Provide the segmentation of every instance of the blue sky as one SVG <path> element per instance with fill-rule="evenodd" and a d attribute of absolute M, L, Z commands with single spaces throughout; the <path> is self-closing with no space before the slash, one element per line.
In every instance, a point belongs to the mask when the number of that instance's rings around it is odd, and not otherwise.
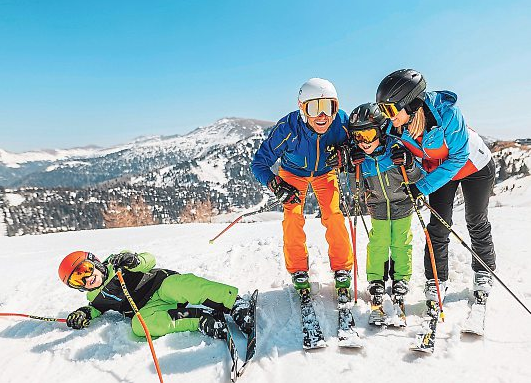
<path fill-rule="evenodd" d="M 482 134 L 505 138 L 529 136 L 531 81 L 528 71 L 531 67 L 529 1 L 418 1 L 402 2 L 390 1 L 368 2 L 350 1 L 191 1 L 108 1 L 0 0 L 0 148 L 16 152 L 40 148 L 63 148 L 93 144 L 104 146 L 128 141 L 137 136 L 157 134 L 182 134 L 226 116 L 247 117 L 275 121 L 296 108 L 298 87 L 309 77 L 325 77 L 335 84 L 339 94 L 341 107 L 348 112 L 361 103 L 374 100 L 376 88 L 385 75 L 398 68 L 411 67 L 422 72 L 428 80 L 428 89 L 450 89 L 459 95 L 459 104 L 468 123 Z"/>

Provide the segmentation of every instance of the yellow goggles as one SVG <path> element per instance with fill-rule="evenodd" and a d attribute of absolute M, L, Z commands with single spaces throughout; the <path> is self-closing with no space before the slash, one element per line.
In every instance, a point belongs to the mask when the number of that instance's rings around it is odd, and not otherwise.
<path fill-rule="evenodd" d="M 319 116 L 322 113 L 330 117 L 336 114 L 338 110 L 338 102 L 336 99 L 324 98 L 322 99 L 317 99 L 309 100 L 303 103 L 302 104 L 302 109 L 306 116 L 314 118 Z"/>
<path fill-rule="evenodd" d="M 378 106 L 381 112 L 388 118 L 393 118 L 401 111 L 397 109 L 396 104 L 392 103 L 378 103 Z"/>
<path fill-rule="evenodd" d="M 364 143 L 369 144 L 373 142 L 377 139 L 379 138 L 378 130 L 375 128 L 369 128 L 367 129 L 358 131 L 354 131 L 353 134 L 354 138 L 357 143 Z"/>
<path fill-rule="evenodd" d="M 92 276 L 94 269 L 94 264 L 89 260 L 85 260 L 78 265 L 74 270 L 68 279 L 68 286 L 75 288 L 81 288 L 85 286 L 86 282 L 86 278 Z"/>

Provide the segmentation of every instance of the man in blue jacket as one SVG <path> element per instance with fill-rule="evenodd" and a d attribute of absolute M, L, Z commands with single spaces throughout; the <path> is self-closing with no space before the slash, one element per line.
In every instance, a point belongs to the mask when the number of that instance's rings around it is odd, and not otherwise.
<path fill-rule="evenodd" d="M 286 268 L 292 275 L 294 285 L 297 290 L 308 290 L 310 286 L 308 279 L 308 255 L 304 225 L 303 207 L 308 187 L 311 184 L 321 210 L 321 221 L 326 230 L 325 236 L 329 246 L 329 256 L 331 268 L 335 273 L 336 288 L 349 288 L 353 261 L 353 256 L 343 216 L 339 206 L 340 195 L 336 173 L 327 161 L 331 154 L 331 148 L 339 146 L 347 140 L 348 115 L 338 108 L 337 93 L 333 84 L 326 80 L 314 77 L 301 86 L 298 99 L 299 110 L 292 112 L 279 120 L 257 152 L 251 166 L 254 174 L 260 183 L 268 187 L 283 204 L 284 210 L 283 231 Z M 271 167 L 280 158 L 281 162 L 277 176 L 271 171 Z M 343 156 L 339 161 L 347 161 Z"/>

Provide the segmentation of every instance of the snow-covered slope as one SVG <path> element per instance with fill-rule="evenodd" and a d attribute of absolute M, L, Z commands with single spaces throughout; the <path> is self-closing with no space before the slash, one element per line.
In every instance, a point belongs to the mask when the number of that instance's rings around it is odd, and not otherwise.
<path fill-rule="evenodd" d="M 439 323 L 435 353 L 430 356 L 410 353 L 407 348 L 419 327 L 423 310 L 423 236 L 418 222 L 414 222 L 414 272 L 406 305 L 409 328 L 401 330 L 373 330 L 367 326 L 368 312 L 367 296 L 363 293 L 354 314 L 366 346 L 360 351 L 339 351 L 335 334 L 337 314 L 334 310 L 334 291 L 323 230 L 318 219 L 308 219 L 306 227 L 312 280 L 318 283 L 314 292 L 315 305 L 329 347 L 312 353 L 302 352 L 298 302 L 284 267 L 280 214 L 269 213 L 260 217 L 264 221 L 238 224 L 211 245 L 207 241 L 225 227 L 225 223 L 150 226 L 141 228 L 99 230 L 19 237 L 0 237 L 0 260 L 2 275 L 0 282 L 0 312 L 16 312 L 63 317 L 86 302 L 82 293 L 67 288 L 58 280 L 56 268 L 63 256 L 72 250 L 87 249 L 102 256 L 123 249 L 152 251 L 157 257 L 159 265 L 236 285 L 244 292 L 259 288 L 257 355 L 241 382 L 329 382 L 352 381 L 415 382 L 528 382 L 530 377 L 531 318 L 497 283 L 490 298 L 484 339 L 460 338 L 460 327 L 467 313 L 471 289 L 470 256 L 464 248 L 453 240 L 450 246 L 450 288 L 445 305 L 446 323 Z M 1 383 L 16 382 L 157 382 L 148 346 L 130 335 L 130 320 L 108 312 L 84 331 L 72 331 L 62 324 L 0 318 L 0 379 Z M 531 276 L 529 237 L 531 222 L 523 218 L 531 215 L 529 177 L 513 181 L 516 186 L 492 200 L 490 215 L 498 259 L 497 274 L 531 307 Z M 154 342 L 166 382 L 228 382 L 229 357 L 224 343 L 195 333 L 165 335 Z M 365 290 L 365 256 L 366 236 L 360 228 L 358 234 L 361 291 Z M 455 214 L 455 228 L 468 242 L 462 207 Z M 237 345 L 244 350 L 243 337 L 237 336 Z"/>

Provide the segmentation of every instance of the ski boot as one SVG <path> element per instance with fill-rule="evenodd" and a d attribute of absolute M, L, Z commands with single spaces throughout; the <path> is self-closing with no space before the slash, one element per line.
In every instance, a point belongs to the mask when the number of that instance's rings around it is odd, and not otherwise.
<path fill-rule="evenodd" d="M 351 280 L 351 274 L 349 270 L 338 270 L 334 272 L 335 285 L 336 289 L 339 303 L 346 303 L 351 301 L 351 294 L 350 290 Z"/>
<path fill-rule="evenodd" d="M 383 299 L 385 291 L 385 285 L 383 281 L 379 280 L 369 281 L 368 291 L 371 296 L 371 311 L 369 317 L 369 325 L 380 326 L 386 325 L 385 324 L 387 317 L 382 307 L 383 303 Z"/>
<path fill-rule="evenodd" d="M 237 296 L 236 300 L 231 310 L 230 314 L 234 321 L 238 326 L 242 332 L 249 336 L 253 328 L 255 319 L 251 309 L 251 305 L 249 301 L 239 296 Z"/>
<path fill-rule="evenodd" d="M 308 272 L 306 271 L 297 271 L 293 273 L 292 274 L 292 280 L 294 287 L 297 291 L 304 289 L 306 289 L 310 290 L 310 286 Z"/>
<path fill-rule="evenodd" d="M 474 292 L 475 304 L 486 305 L 487 299 L 489 295 L 492 288 L 493 282 L 492 276 L 488 272 L 484 271 L 479 271 L 475 273 L 473 286 Z"/>
<path fill-rule="evenodd" d="M 406 319 L 404 301 L 405 295 L 409 292 L 408 281 L 406 280 L 397 280 L 393 281 L 392 290 L 392 298 L 395 315 L 393 316 L 391 324 L 397 327 L 406 327 Z"/>

